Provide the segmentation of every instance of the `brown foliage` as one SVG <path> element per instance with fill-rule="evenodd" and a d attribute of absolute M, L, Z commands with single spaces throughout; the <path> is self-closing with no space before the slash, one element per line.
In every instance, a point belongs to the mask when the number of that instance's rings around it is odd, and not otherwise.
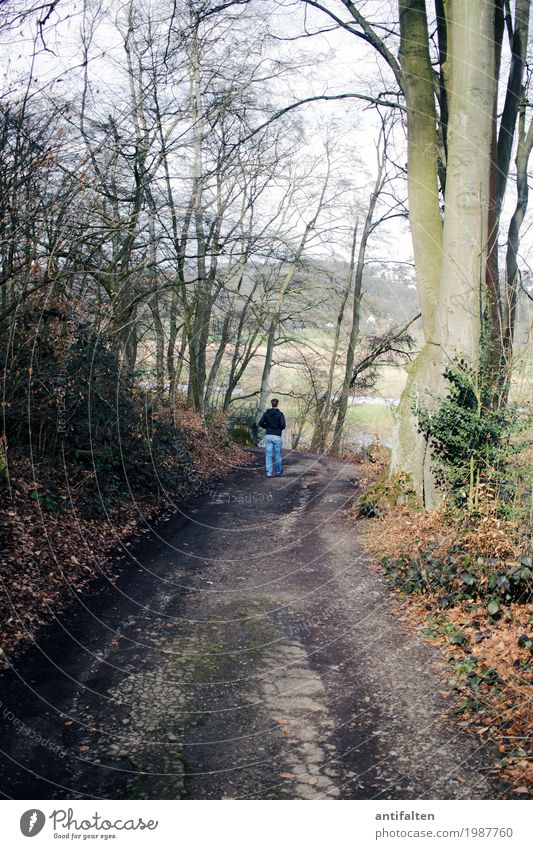
<path fill-rule="evenodd" d="M 172 492 L 172 501 L 148 492 L 144 497 L 101 517 L 87 516 L 78 497 L 80 481 L 77 469 L 60 469 L 55 477 L 53 501 L 46 495 L 54 470 L 33 467 L 28 460 L 18 458 L 10 462 L 11 489 L 0 489 L 0 549 L 2 553 L 0 576 L 0 649 L 5 664 L 18 646 L 34 640 L 40 626 L 49 621 L 95 578 L 102 576 L 112 581 L 117 577 L 118 564 L 110 555 L 121 545 L 131 546 L 135 535 L 148 532 L 144 522 L 156 519 L 163 512 L 172 510 L 173 502 L 201 492 L 204 483 L 250 461 L 250 456 L 229 439 L 224 421 L 218 421 L 207 428 L 199 416 L 181 407 L 174 414 L 183 435 L 189 461 L 186 469 L 179 455 L 174 459 L 184 484 L 178 495 Z M 46 489 L 39 479 L 40 475 L 47 484 Z"/>
<path fill-rule="evenodd" d="M 495 772 L 512 785 L 512 792 L 520 795 L 533 793 L 533 765 L 527 754 L 530 749 L 533 714 L 531 692 L 533 651 L 527 637 L 533 638 L 533 604 L 511 602 L 496 618 L 488 612 L 486 600 L 463 599 L 444 611 L 439 607 L 437 594 L 429 592 L 406 595 L 405 607 L 410 611 L 412 624 L 429 638 L 444 647 L 454 672 L 455 711 L 460 724 L 478 733 L 501 754 L 494 766 Z M 523 531 L 516 523 L 499 519 L 488 508 L 474 526 L 465 516 L 451 513 L 445 505 L 433 512 L 423 513 L 408 507 L 387 505 L 380 517 L 360 523 L 367 547 L 376 559 L 406 557 L 417 562 L 429 549 L 434 557 L 445 557 L 452 552 L 454 558 L 490 558 L 496 569 L 519 557 L 525 546 Z"/>

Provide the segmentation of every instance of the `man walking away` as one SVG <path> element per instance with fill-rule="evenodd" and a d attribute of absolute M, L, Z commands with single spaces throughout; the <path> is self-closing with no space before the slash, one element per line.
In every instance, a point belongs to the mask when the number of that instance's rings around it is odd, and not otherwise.
<path fill-rule="evenodd" d="M 282 432 L 286 426 L 285 418 L 282 412 L 278 408 L 278 399 L 271 399 L 271 408 L 265 411 L 259 422 L 259 427 L 266 429 L 265 446 L 265 455 L 266 477 L 272 477 L 273 471 L 272 456 L 274 453 L 274 463 L 276 476 L 280 476 L 283 474 L 282 465 Z"/>

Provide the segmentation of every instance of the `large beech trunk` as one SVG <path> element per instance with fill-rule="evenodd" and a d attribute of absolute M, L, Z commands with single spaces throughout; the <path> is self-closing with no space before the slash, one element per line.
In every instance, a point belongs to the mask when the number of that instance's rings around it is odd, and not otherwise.
<path fill-rule="evenodd" d="M 437 166 L 436 115 L 428 40 L 425 0 L 400 0 L 401 54 L 407 110 L 408 138 L 408 188 L 412 237 L 425 343 L 412 365 L 401 401 L 392 455 L 392 468 L 409 474 L 417 491 L 422 494 L 425 506 L 434 507 L 439 499 L 429 467 L 429 451 L 417 428 L 416 404 L 432 407 L 444 394 L 443 370 L 457 357 L 463 357 L 475 368 L 479 358 L 482 293 L 486 278 L 491 161 L 492 116 L 495 88 L 494 51 L 494 6 L 484 0 L 448 0 L 444 4 L 447 28 L 447 59 L 444 69 L 448 105 L 446 199 L 444 225 L 440 217 Z"/>

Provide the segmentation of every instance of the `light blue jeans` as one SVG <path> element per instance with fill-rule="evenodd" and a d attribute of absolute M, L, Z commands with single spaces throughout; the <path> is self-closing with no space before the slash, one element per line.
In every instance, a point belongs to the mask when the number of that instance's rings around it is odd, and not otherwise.
<path fill-rule="evenodd" d="M 276 475 L 282 475 L 282 436 L 270 435 L 267 434 L 265 438 L 265 458 L 266 474 L 271 477 L 273 472 L 272 457 L 274 453 L 274 462 Z"/>

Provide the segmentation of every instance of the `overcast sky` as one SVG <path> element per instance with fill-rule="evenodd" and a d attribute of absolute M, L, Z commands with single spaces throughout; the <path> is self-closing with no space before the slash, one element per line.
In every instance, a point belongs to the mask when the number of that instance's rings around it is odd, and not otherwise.
<path fill-rule="evenodd" d="M 362 40 L 339 28 L 331 29 L 332 22 L 324 15 L 298 0 L 261 0 L 260 11 L 274 10 L 267 26 L 279 40 L 272 48 L 293 57 L 298 50 L 307 55 L 307 62 L 301 72 L 290 77 L 290 89 L 279 88 L 279 103 L 317 95 L 376 91 L 376 81 L 382 90 L 390 84 L 380 58 Z M 3 34 L 3 57 L 4 91 L 12 95 L 21 90 L 21 81 L 28 76 L 33 63 L 34 90 L 51 90 L 68 100 L 69 93 L 78 90 L 81 81 L 79 35 L 84 18 L 84 8 L 89 9 L 90 16 L 99 5 L 113 12 L 126 5 L 120 0 L 61 0 L 57 14 L 47 27 L 45 47 L 31 27 Z M 345 138 L 345 146 L 353 148 L 352 179 L 359 185 L 370 180 L 375 170 L 375 148 L 379 119 L 373 108 L 365 108 L 360 100 L 345 100 L 304 106 L 299 112 L 309 126 L 317 127 L 333 121 Z M 103 20 L 99 25 L 92 54 L 90 74 L 100 81 L 103 101 L 115 97 L 120 106 L 120 93 L 116 84 L 120 54 L 120 35 Z M 382 259 L 410 260 L 411 251 L 410 240 L 405 222 L 395 221 L 388 225 L 389 239 L 382 233 Z M 391 0 L 367 0 L 362 5 L 372 18 L 384 22 L 390 20 L 397 5 Z M 529 233 L 532 217 L 530 212 L 524 226 L 523 253 L 528 258 L 533 241 Z M 405 165 L 404 133 L 396 132 L 396 158 Z M 340 13 L 343 7 L 337 0 L 327 0 L 329 7 Z M 508 213 L 515 204 L 512 185 L 508 194 Z M 374 259 L 380 256 L 380 245 L 373 245 Z M 319 133 L 312 134 L 317 146 L 322 143 Z M 163 5 L 153 2 L 152 8 L 162 10 Z M 150 0 L 137 0 L 145 8 Z M 305 32 L 309 37 L 299 38 Z"/>

